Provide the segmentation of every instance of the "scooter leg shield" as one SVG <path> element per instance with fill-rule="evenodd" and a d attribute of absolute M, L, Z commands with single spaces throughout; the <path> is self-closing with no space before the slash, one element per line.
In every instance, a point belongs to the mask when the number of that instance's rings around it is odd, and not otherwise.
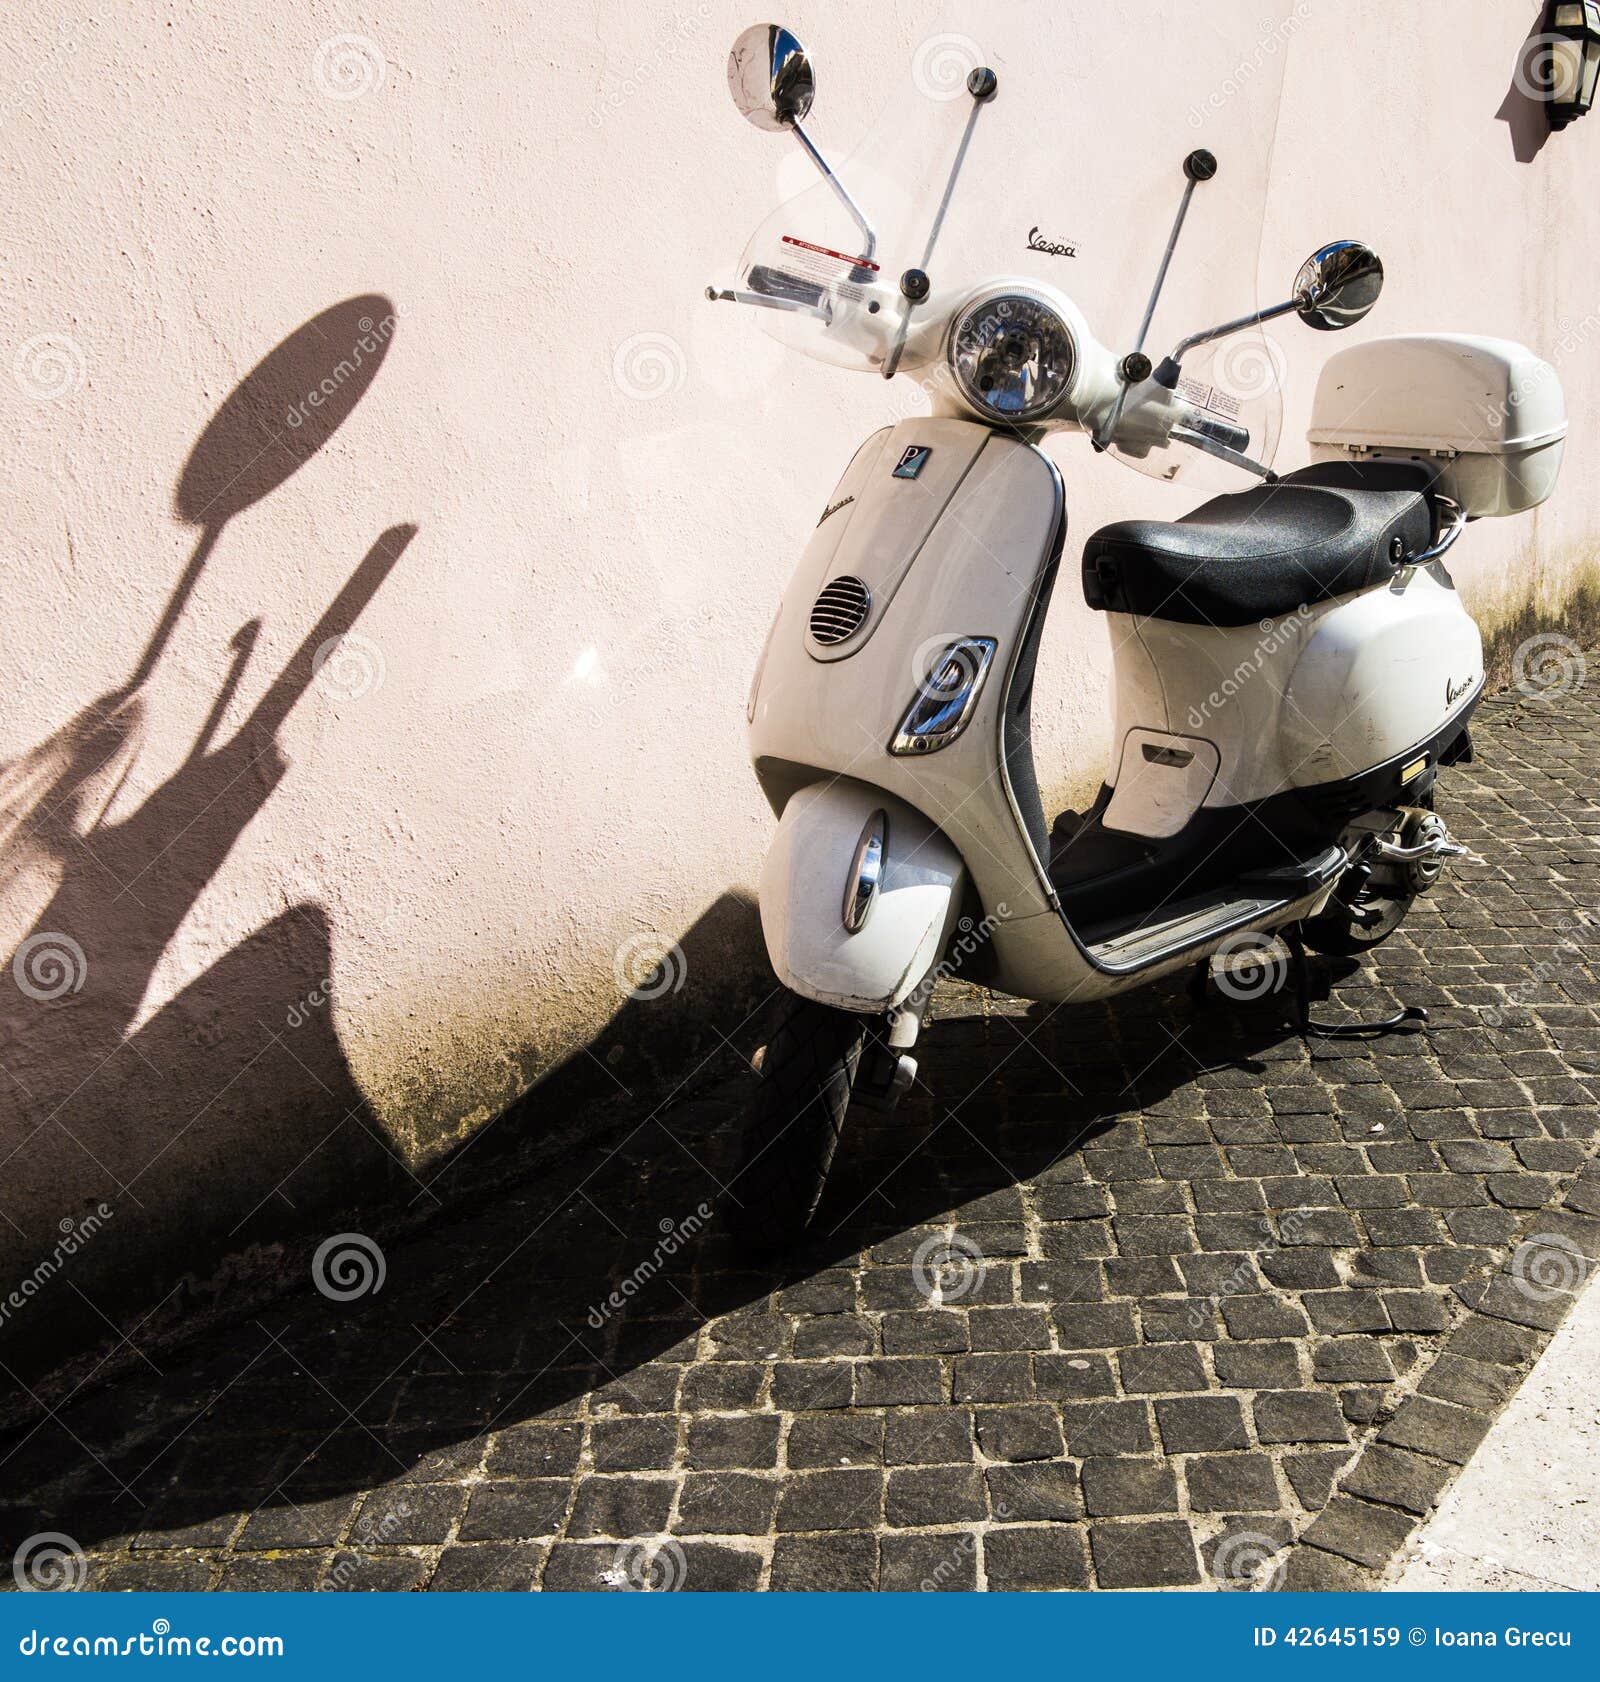
<path fill-rule="evenodd" d="M 761 871 L 759 891 L 762 926 L 771 963 L 781 983 L 799 995 L 839 1008 L 874 1015 L 895 1008 L 913 991 L 939 959 L 959 915 L 966 872 L 962 857 L 941 831 L 910 806 L 880 790 L 845 778 L 812 783 L 789 798 Z M 881 857 L 863 858 L 863 840 L 881 829 Z M 854 932 L 845 923 L 847 897 L 866 912 Z M 876 862 L 876 888 L 862 884 Z"/>

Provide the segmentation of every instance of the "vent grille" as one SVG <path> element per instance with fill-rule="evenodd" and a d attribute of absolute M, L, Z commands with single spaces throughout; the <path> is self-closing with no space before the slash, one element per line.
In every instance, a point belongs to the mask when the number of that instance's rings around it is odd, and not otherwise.
<path fill-rule="evenodd" d="M 830 581 L 819 594 L 811 610 L 809 628 L 814 641 L 823 646 L 835 645 L 847 640 L 858 631 L 868 615 L 872 600 L 870 589 L 860 578 L 844 575 Z"/>

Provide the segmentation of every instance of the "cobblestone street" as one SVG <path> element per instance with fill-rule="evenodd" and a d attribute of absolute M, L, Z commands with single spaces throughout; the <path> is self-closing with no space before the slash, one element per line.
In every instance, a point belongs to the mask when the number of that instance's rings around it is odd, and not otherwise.
<path fill-rule="evenodd" d="M 128 1589 L 1031 1589 L 1375 1586 L 1517 1387 L 1600 1253 L 1600 1171 L 1595 1164 L 1600 977 L 1589 919 L 1600 900 L 1600 685 L 1557 698 L 1486 703 L 1475 726 L 1478 760 L 1445 775 L 1439 809 L 1484 862 L 1459 867 L 1365 966 L 1315 961 L 1322 1017 L 1421 1003 L 1428 1029 L 1368 1042 L 1301 1042 L 1281 1000 L 1191 1005 L 1181 978 L 1103 1006 L 1051 1009 L 951 987 L 920 1047 L 922 1084 L 895 1116 L 852 1116 L 812 1247 L 778 1276 L 741 1265 L 715 1211 L 745 1077 L 730 1070 L 653 1112 L 649 1103 L 473 1208 L 385 1248 L 383 1289 L 341 1302 L 304 1288 L 179 1355 L 159 1354 L 0 1443 L 6 1548 L 58 1531 L 86 1552 L 88 1587 Z"/>

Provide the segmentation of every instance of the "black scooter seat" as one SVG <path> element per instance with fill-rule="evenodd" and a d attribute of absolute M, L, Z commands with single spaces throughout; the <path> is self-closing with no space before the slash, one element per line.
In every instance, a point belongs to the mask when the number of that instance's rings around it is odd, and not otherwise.
<path fill-rule="evenodd" d="M 1433 475 L 1424 464 L 1331 462 L 1300 470 L 1277 482 L 1212 500 L 1175 522 L 1125 521 L 1104 527 L 1088 540 L 1083 559 L 1084 593 L 1090 608 L 1186 624 L 1231 627 L 1274 619 L 1311 604 L 1384 585 L 1433 541 L 1434 513 L 1427 494 Z"/>

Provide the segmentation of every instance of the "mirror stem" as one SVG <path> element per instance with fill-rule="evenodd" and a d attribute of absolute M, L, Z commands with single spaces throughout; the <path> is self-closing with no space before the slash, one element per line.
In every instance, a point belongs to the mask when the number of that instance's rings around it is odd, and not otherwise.
<path fill-rule="evenodd" d="M 1157 369 L 1154 376 L 1157 383 L 1169 389 L 1176 389 L 1182 359 L 1194 348 L 1277 318 L 1297 309 L 1299 305 L 1299 299 L 1292 299 L 1283 303 L 1193 335 L 1181 341 Z"/>
<path fill-rule="evenodd" d="M 792 120 L 790 126 L 806 152 L 857 225 L 865 240 L 865 249 L 861 255 L 869 262 L 875 259 L 876 239 L 872 228 L 866 217 L 805 131 L 798 120 Z"/>

